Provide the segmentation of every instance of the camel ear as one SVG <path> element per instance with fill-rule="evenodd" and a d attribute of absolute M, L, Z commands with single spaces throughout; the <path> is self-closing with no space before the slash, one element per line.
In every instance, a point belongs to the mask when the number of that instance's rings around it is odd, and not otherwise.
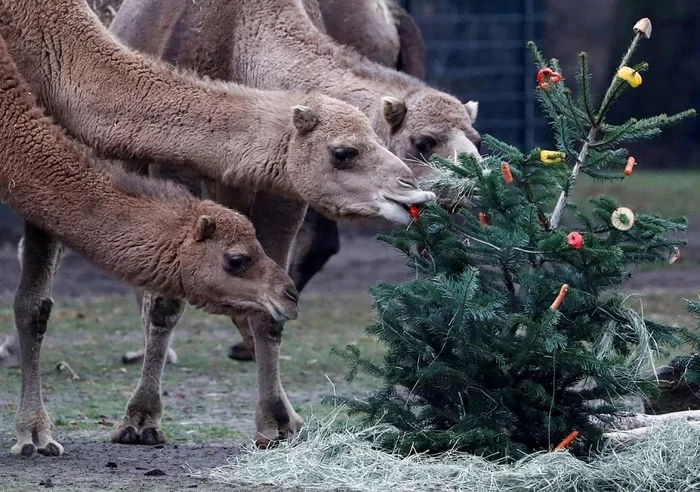
<path fill-rule="evenodd" d="M 463 105 L 465 106 L 465 107 L 472 124 L 476 122 L 478 114 L 479 103 L 476 101 L 469 101 Z"/>
<path fill-rule="evenodd" d="M 216 223 L 213 218 L 204 215 L 199 217 L 195 225 L 193 232 L 193 236 L 195 240 L 199 242 L 204 241 L 212 237 L 216 229 Z"/>
<path fill-rule="evenodd" d="M 311 108 L 301 105 L 297 105 L 292 108 L 293 112 L 293 122 L 298 131 L 302 133 L 307 133 L 311 131 L 319 124 L 319 120 Z"/>
<path fill-rule="evenodd" d="M 401 100 L 397 98 L 388 96 L 382 98 L 383 114 L 386 121 L 390 126 L 393 131 L 398 128 L 404 120 L 407 110 L 405 103 Z"/>

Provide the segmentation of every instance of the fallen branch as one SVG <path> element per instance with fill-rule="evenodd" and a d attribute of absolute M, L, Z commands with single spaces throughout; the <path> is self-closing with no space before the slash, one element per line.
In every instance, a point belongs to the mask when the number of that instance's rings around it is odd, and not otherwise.
<path fill-rule="evenodd" d="M 649 414 L 633 414 L 629 416 L 615 419 L 614 427 L 619 430 L 625 430 L 636 429 L 676 420 L 683 420 L 695 422 L 700 422 L 700 410 L 691 410 L 685 411 L 675 412 L 657 415 Z"/>

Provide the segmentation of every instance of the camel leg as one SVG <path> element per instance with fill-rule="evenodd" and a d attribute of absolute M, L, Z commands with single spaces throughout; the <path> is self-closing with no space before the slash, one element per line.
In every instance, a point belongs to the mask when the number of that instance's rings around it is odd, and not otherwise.
<path fill-rule="evenodd" d="M 143 364 L 145 351 L 145 347 L 148 337 L 148 333 L 150 324 L 149 317 L 146 312 L 145 318 L 143 313 L 143 297 L 148 294 L 142 289 L 135 289 L 136 298 L 139 311 L 142 313 L 142 326 L 144 333 L 144 348 L 134 351 L 127 351 L 122 357 L 122 363 L 126 365 L 133 364 Z M 166 357 L 166 363 L 171 364 L 177 364 L 179 360 L 177 353 L 172 347 L 168 346 Z"/>
<path fill-rule="evenodd" d="M 266 254 L 282 267 L 289 271 L 289 258 L 295 239 L 298 235 L 307 212 L 306 204 L 283 198 L 261 191 L 252 196 L 243 190 L 216 184 L 211 190 L 213 198 L 218 202 L 228 207 L 243 211 L 248 210 L 247 214 L 255 226 L 258 238 Z M 247 323 L 238 323 L 236 318 L 233 318 L 243 340 L 229 348 L 228 357 L 235 360 L 246 361 L 255 360 L 254 336 Z"/>
<path fill-rule="evenodd" d="M 309 209 L 294 244 L 289 272 L 292 279 L 300 293 L 307 283 L 321 270 L 331 257 L 339 252 L 340 246 L 338 227 L 337 222 L 328 219 L 313 209 Z"/>
<path fill-rule="evenodd" d="M 122 168 L 127 172 L 132 172 L 144 176 L 148 176 L 153 178 L 172 181 L 186 188 L 194 197 L 201 197 L 202 193 L 201 182 L 201 178 L 197 173 L 159 163 L 152 163 L 142 160 L 135 159 L 133 160 L 121 161 Z M 139 310 L 142 314 L 142 326 L 144 333 L 144 341 L 148 339 L 150 326 L 150 322 L 142 309 L 142 299 L 145 294 L 143 290 L 137 289 L 136 294 L 137 302 Z M 126 352 L 122 357 L 122 364 L 134 364 L 139 363 L 143 364 L 144 360 L 145 347 L 139 350 Z M 175 350 L 168 345 L 166 359 L 166 363 L 178 364 L 178 357 Z M 179 316 L 175 321 L 173 327 L 179 320 Z M 177 302 L 172 299 L 167 302 Z"/>
<path fill-rule="evenodd" d="M 19 348 L 19 340 L 16 333 L 10 333 L 0 345 L 0 367 L 20 367 Z"/>
<path fill-rule="evenodd" d="M 53 304 L 51 296 L 52 279 L 59 260 L 60 244 L 49 235 L 25 222 L 25 234 L 21 278 L 14 302 L 14 311 L 20 349 L 21 381 L 21 390 L 20 405 L 15 418 L 15 428 L 18 442 L 10 449 L 13 455 L 31 456 L 37 452 L 46 455 L 57 456 L 63 454 L 63 447 L 52 438 L 50 431 L 50 418 L 43 405 L 40 371 L 40 350 Z"/>
<path fill-rule="evenodd" d="M 160 427 L 163 408 L 161 396 L 161 383 L 168 347 L 173 330 L 184 311 L 186 305 L 184 301 L 171 299 L 145 291 L 142 303 L 142 318 L 147 325 L 146 332 L 146 346 L 140 380 L 126 407 L 126 414 L 113 433 L 112 441 L 116 443 L 153 445 L 165 442 L 165 436 Z"/>
<path fill-rule="evenodd" d="M 19 340 L 17 336 L 16 330 L 9 335 L 8 335 L 0 345 L 0 367 L 20 367 L 19 348 Z M 24 239 L 21 237 L 17 247 L 17 255 L 20 268 L 20 272 L 22 269 L 22 260 L 24 244 Z"/>
<path fill-rule="evenodd" d="M 245 327 L 253 333 L 258 372 L 258 400 L 256 408 L 256 444 L 261 447 L 266 447 L 276 441 L 290 437 L 298 432 L 303 425 L 303 420 L 293 409 L 282 386 L 280 377 L 279 358 L 283 324 L 275 322 L 269 315 L 258 315 L 254 316 L 236 318 L 235 321 L 239 329 Z"/>

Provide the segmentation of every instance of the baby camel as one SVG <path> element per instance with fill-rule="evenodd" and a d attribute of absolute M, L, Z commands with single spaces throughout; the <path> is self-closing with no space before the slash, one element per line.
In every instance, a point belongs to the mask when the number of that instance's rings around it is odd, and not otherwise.
<path fill-rule="evenodd" d="M 245 313 L 266 312 L 280 321 L 297 317 L 297 292 L 284 270 L 264 254 L 250 222 L 243 216 L 209 201 L 200 201 L 173 185 L 149 183 L 139 177 L 111 176 L 95 169 L 96 163 L 80 152 L 59 127 L 51 122 L 36 105 L 30 88 L 20 76 L 1 37 L 0 40 L 0 198 L 32 224 L 26 230 L 28 241 L 24 250 L 23 271 L 15 302 L 15 311 L 21 347 L 21 402 L 15 420 L 17 442 L 12 448 L 12 454 L 32 455 L 36 452 L 59 456 L 64 448 L 51 437 L 49 419 L 42 402 L 39 364 L 41 344 L 52 305 L 50 278 L 58 257 L 57 244 L 47 233 L 63 241 L 106 270 L 135 285 L 154 289 L 178 299 L 185 299 L 211 313 L 231 315 Z M 44 278 L 43 282 L 32 282 L 32 278 Z"/>
<path fill-rule="evenodd" d="M 114 158 L 139 158 L 166 161 L 224 183 L 244 185 L 253 194 L 269 189 L 293 202 L 292 213 L 280 211 L 267 215 L 264 207 L 242 208 L 253 215 L 264 215 L 257 235 L 270 239 L 272 231 L 284 230 L 283 236 L 296 234 L 307 201 L 334 219 L 347 216 L 380 216 L 404 222 L 409 220 L 405 205 L 431 200 L 435 195 L 418 190 L 410 169 L 381 145 L 366 117 L 349 104 L 321 95 L 251 90 L 235 84 L 196 80 L 191 75 L 174 73 L 162 63 L 128 51 L 109 36 L 83 0 L 0 0 L 0 32 L 5 38 L 12 56 L 42 104 L 68 131 L 104 156 Z M 259 422 L 272 422 L 277 408 L 291 408 L 279 381 L 278 354 L 281 332 L 263 327 L 258 334 L 260 346 L 271 345 L 259 355 Z M 169 309 L 181 314 L 183 302 L 147 298 L 143 311 L 148 320 L 170 320 L 162 312 Z M 127 415 L 148 415 L 140 420 L 147 423 L 153 419 L 151 408 L 141 408 L 142 396 L 137 390 L 127 407 Z M 127 423 L 121 430 L 120 442 L 139 442 Z M 28 234 L 24 241 L 27 251 L 36 249 L 34 236 Z M 286 264 L 268 244 L 265 251 L 280 264 Z M 148 364 L 150 372 L 162 373 L 157 364 Z M 301 422 L 292 417 L 292 428 Z M 153 329 L 146 328 L 148 338 Z M 37 274 L 30 269 L 25 275 Z"/>

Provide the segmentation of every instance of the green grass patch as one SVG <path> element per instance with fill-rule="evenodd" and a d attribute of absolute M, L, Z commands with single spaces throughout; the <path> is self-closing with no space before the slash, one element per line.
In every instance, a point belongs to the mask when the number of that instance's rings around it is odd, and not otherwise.
<path fill-rule="evenodd" d="M 612 182 L 601 182 L 585 176 L 581 176 L 574 189 L 572 201 L 583 206 L 587 198 L 603 194 L 613 196 L 623 205 L 638 213 L 654 212 L 666 216 L 693 215 L 700 205 L 700 172 L 684 170 L 662 171 L 644 171 L 642 162 L 632 175 L 621 180 Z"/>

